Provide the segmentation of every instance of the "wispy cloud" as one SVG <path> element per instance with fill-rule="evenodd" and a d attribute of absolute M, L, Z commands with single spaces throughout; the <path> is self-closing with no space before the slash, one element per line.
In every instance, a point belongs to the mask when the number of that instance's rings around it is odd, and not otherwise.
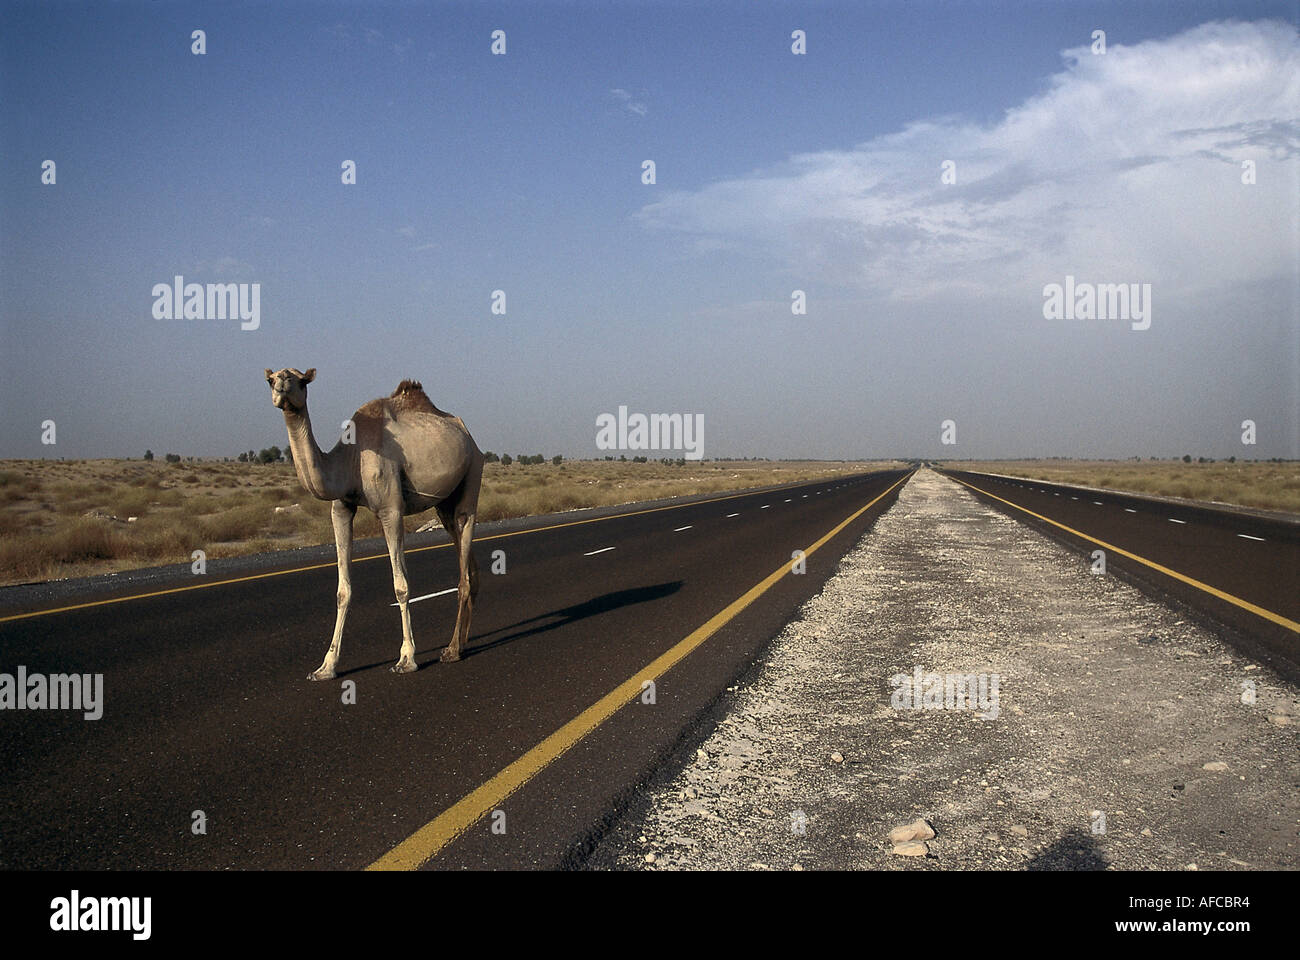
<path fill-rule="evenodd" d="M 398 39 L 386 37 L 383 31 L 373 27 L 365 26 L 360 27 L 343 22 L 339 22 L 328 27 L 322 28 L 322 32 L 336 40 L 348 43 L 363 42 L 370 47 L 388 46 L 397 60 L 404 62 L 414 45 L 414 41 L 408 37 Z"/>
<path fill-rule="evenodd" d="M 1288 23 L 1258 23 L 1212 22 L 1171 37 L 1128 46 L 1112 43 L 1104 55 L 1093 55 L 1087 46 L 1063 51 L 1064 66 L 1043 92 L 1006 111 L 1001 121 L 987 127 L 948 117 L 918 122 L 845 151 L 818 151 L 793 156 L 778 167 L 668 195 L 636 214 L 645 226 L 683 234 L 689 243 L 758 253 L 788 272 L 904 300 L 942 293 L 986 294 L 1030 281 L 1039 285 L 1066 272 L 1163 283 L 1186 290 L 1295 273 L 1295 190 L 1300 166 L 1300 36 Z M 1257 163 L 1257 185 L 1243 185 L 1241 163 Z M 955 163 L 956 184 L 940 182 L 944 161 Z"/>
<path fill-rule="evenodd" d="M 609 91 L 610 96 L 627 111 L 638 116 L 644 117 L 648 112 L 646 103 L 633 97 L 629 92 L 621 88 L 614 88 Z"/>
<path fill-rule="evenodd" d="M 420 231 L 414 226 L 410 225 L 406 225 L 401 227 L 397 228 L 396 233 L 403 238 L 410 241 L 418 240 Z M 421 252 L 433 249 L 437 246 L 434 242 L 425 242 L 409 248 L 410 252 Z"/>

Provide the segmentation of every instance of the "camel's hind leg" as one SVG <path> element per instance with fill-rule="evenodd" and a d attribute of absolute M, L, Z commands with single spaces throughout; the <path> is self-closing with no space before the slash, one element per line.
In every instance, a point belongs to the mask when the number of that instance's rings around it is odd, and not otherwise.
<path fill-rule="evenodd" d="M 458 610 L 457 619 L 452 641 L 444 650 L 439 658 L 446 663 L 460 660 L 462 646 L 468 639 L 474 603 L 478 590 L 478 566 L 472 550 L 474 529 L 482 467 L 478 462 L 467 476 L 460 489 L 455 503 L 446 502 L 438 506 L 437 510 L 440 520 L 451 535 L 457 554 L 459 569 Z"/>
<path fill-rule="evenodd" d="M 340 655 L 342 635 L 352 592 L 350 580 L 350 570 L 353 524 L 356 507 L 344 503 L 341 499 L 332 503 L 331 514 L 336 542 L 338 569 L 338 579 L 336 623 L 331 644 L 320 667 L 307 677 L 311 680 L 324 680 L 334 678 L 336 665 Z"/>

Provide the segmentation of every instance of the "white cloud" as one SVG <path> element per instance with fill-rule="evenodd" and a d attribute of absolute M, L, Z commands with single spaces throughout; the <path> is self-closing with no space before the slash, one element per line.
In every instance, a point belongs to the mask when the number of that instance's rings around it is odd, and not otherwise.
<path fill-rule="evenodd" d="M 614 88 L 609 91 L 611 97 L 630 113 L 643 117 L 648 113 L 648 108 L 644 101 L 635 99 L 626 89 Z"/>
<path fill-rule="evenodd" d="M 1296 199 L 1300 173 L 1300 37 L 1288 23 L 1211 22 L 1171 37 L 1127 46 L 1111 42 L 1105 55 L 1092 55 L 1087 45 L 1063 52 L 1064 66 L 1042 93 L 1010 108 L 996 125 L 981 126 L 953 118 L 928 119 L 846 150 L 797 154 L 779 167 L 669 195 L 636 214 L 644 225 L 686 234 L 692 244 L 720 245 L 769 258 L 792 274 L 904 300 L 943 294 L 981 295 L 1058 281 L 1067 272 L 1112 282 L 1149 282 L 1187 294 L 1233 282 L 1294 275 Z M 1257 185 L 1242 185 L 1242 160 L 1257 162 Z M 941 163 L 956 163 L 956 185 L 941 184 Z"/>

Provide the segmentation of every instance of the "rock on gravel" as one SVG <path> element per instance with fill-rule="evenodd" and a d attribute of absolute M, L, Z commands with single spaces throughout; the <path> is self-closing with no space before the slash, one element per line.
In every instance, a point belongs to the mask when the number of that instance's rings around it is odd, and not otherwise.
<path fill-rule="evenodd" d="M 928 855 L 929 849 L 926 843 L 922 842 L 907 842 L 895 845 L 893 849 L 893 854 L 898 856 L 913 857 L 919 856 L 924 857 Z"/>
<path fill-rule="evenodd" d="M 889 838 L 895 845 L 903 844 L 912 841 L 923 841 L 935 838 L 935 833 L 930 824 L 923 818 L 919 818 L 912 823 L 896 827 L 890 831 Z"/>

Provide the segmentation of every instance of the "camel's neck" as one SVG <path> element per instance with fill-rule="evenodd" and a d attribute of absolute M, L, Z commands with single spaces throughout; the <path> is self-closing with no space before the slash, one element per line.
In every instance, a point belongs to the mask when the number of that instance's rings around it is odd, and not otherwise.
<path fill-rule="evenodd" d="M 341 445 L 329 454 L 323 453 L 314 439 L 309 414 L 305 407 L 300 413 L 286 408 L 284 413 L 295 470 L 304 488 L 315 497 L 322 500 L 336 500 L 344 498 L 350 492 L 349 473 L 346 462 L 349 448 Z"/>

